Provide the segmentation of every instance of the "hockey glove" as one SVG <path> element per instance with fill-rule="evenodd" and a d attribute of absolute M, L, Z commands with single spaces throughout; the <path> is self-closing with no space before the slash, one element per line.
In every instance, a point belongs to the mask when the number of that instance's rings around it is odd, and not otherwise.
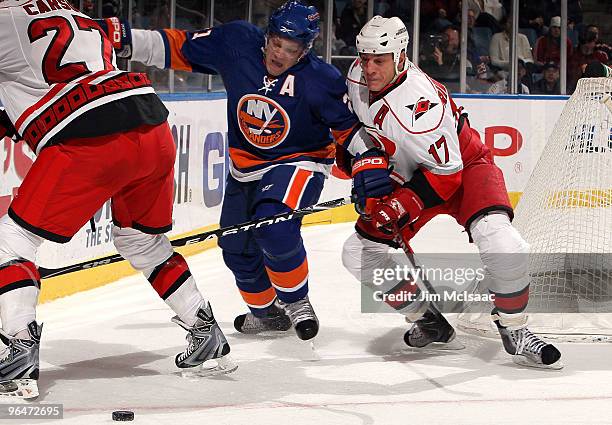
<path fill-rule="evenodd" d="M 126 20 L 121 20 L 115 16 L 110 18 L 102 19 L 94 19 L 100 26 L 107 35 L 111 42 L 116 53 L 117 57 L 128 59 L 132 57 L 132 45 L 131 28 L 129 24 Z"/>
<path fill-rule="evenodd" d="M 418 219 L 424 207 L 423 202 L 415 192 L 407 188 L 399 188 L 393 192 L 390 196 L 384 198 L 372 206 L 370 213 L 371 219 L 374 226 L 383 233 L 391 235 L 397 232 L 401 232 L 404 227 Z"/>
<path fill-rule="evenodd" d="M 377 149 L 371 149 L 360 155 L 356 156 L 352 169 L 353 186 L 352 193 L 356 201 L 356 208 L 358 213 L 363 214 L 366 212 L 366 205 L 368 198 L 381 198 L 390 194 L 393 190 L 392 182 L 390 176 L 390 172 L 386 155 L 381 151 Z"/>
<path fill-rule="evenodd" d="M 5 137 L 9 138 L 14 142 L 20 141 L 20 139 L 15 128 L 8 115 L 3 108 L 0 112 L 0 141 Z"/>

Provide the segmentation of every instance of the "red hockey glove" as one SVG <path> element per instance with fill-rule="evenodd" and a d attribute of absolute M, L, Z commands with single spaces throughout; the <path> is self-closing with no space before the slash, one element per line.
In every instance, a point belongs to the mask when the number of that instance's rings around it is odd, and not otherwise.
<path fill-rule="evenodd" d="M 401 231 L 402 228 L 418 219 L 424 207 L 423 202 L 415 192 L 407 188 L 399 188 L 389 195 L 376 203 L 372 208 L 370 213 L 373 224 L 382 232 L 388 234 L 393 234 L 397 231 Z"/>

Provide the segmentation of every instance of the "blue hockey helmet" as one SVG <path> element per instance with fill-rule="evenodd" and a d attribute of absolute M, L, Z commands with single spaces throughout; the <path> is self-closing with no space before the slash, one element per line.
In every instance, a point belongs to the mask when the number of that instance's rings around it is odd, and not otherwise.
<path fill-rule="evenodd" d="M 275 10 L 270 17 L 267 30 L 268 34 L 277 34 L 287 38 L 301 42 L 306 49 L 310 49 L 319 32 L 320 14 L 314 6 L 307 6 L 295 0 L 290 0 Z"/>

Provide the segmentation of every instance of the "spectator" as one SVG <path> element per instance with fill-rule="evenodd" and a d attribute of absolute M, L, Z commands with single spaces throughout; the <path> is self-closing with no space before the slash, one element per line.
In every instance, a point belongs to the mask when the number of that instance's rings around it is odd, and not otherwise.
<path fill-rule="evenodd" d="M 342 12 L 340 19 L 339 38 L 345 42 L 347 46 L 355 46 L 356 37 L 360 30 L 365 24 L 367 21 L 367 0 L 352 0 L 352 3 L 345 6 Z"/>
<path fill-rule="evenodd" d="M 432 24 L 432 27 L 435 32 L 440 32 L 444 30 L 446 28 L 452 25 L 452 24 L 447 15 L 447 11 L 446 10 L 442 8 L 438 10 L 438 15 L 434 20 Z"/>
<path fill-rule="evenodd" d="M 468 29 L 473 29 L 476 25 L 476 21 L 478 14 L 478 12 L 474 9 L 468 9 L 467 18 L 467 23 Z M 460 15 L 458 15 L 459 19 L 461 22 Z"/>
<path fill-rule="evenodd" d="M 507 71 L 509 70 L 510 60 L 509 39 L 512 28 L 512 22 L 511 18 L 505 17 L 501 21 L 504 31 L 493 35 L 489 49 L 491 64 L 497 67 Z M 524 34 L 518 33 L 517 36 L 517 49 L 518 59 L 522 60 L 527 64 L 533 64 L 533 58 L 531 50 L 531 47 L 527 38 Z"/>
<path fill-rule="evenodd" d="M 606 64 L 609 58 L 605 52 L 601 50 L 595 50 L 598 35 L 592 31 L 585 31 L 579 35 L 579 44 L 568 61 L 568 87 L 571 93 L 575 88 L 578 80 L 581 76 L 589 63 L 597 61 Z"/>
<path fill-rule="evenodd" d="M 331 55 L 340 55 L 343 48 L 347 47 L 346 46 L 345 42 L 336 38 L 336 28 L 335 23 L 332 24 L 331 43 Z M 325 47 L 325 36 L 326 26 L 321 24 L 319 36 L 315 40 L 313 46 L 315 52 L 319 55 L 323 55 Z"/>
<path fill-rule="evenodd" d="M 601 41 L 600 36 L 599 28 L 595 25 L 586 25 L 585 32 L 592 32 L 597 35 L 596 41 L 595 50 L 600 50 L 607 54 L 609 60 L 612 59 L 612 47 L 605 43 Z"/>
<path fill-rule="evenodd" d="M 492 34 L 502 31 L 502 27 L 501 27 L 499 22 L 494 16 L 489 13 L 485 12 L 479 2 L 475 0 L 468 0 L 468 10 L 473 10 L 475 14 L 475 27 L 485 27 L 490 29 Z"/>
<path fill-rule="evenodd" d="M 495 20 L 499 22 L 503 18 L 504 14 L 503 6 L 499 0 L 468 0 L 468 8 L 473 9 L 477 12 L 477 16 L 483 13 L 489 14 L 495 18 Z"/>
<path fill-rule="evenodd" d="M 482 75 L 486 73 L 488 69 L 487 65 L 490 61 L 488 54 L 488 45 L 484 47 L 479 46 L 475 38 L 473 29 L 476 22 L 476 11 L 473 9 L 468 9 L 467 18 L 468 35 L 467 40 L 467 58 L 474 67 L 479 70 L 477 73 Z"/>
<path fill-rule="evenodd" d="M 543 78 L 536 82 L 533 86 L 533 93 L 536 94 L 552 95 L 556 95 L 560 94 L 559 75 L 559 67 L 558 63 L 554 62 L 549 62 L 543 65 Z"/>
<path fill-rule="evenodd" d="M 453 26 L 449 26 L 440 33 L 430 37 L 430 42 L 427 53 L 422 56 L 420 63 L 422 69 L 433 78 L 441 82 L 458 82 L 460 70 L 460 49 L 459 51 L 460 41 L 459 32 L 457 28 Z M 446 84 L 451 91 L 460 88 Z M 472 66 L 469 62 L 466 66 L 469 70 Z"/>
<path fill-rule="evenodd" d="M 561 17 L 557 16 L 551 18 L 548 35 L 538 38 L 534 50 L 535 64 L 542 67 L 545 63 L 552 62 L 558 64 L 560 63 L 561 23 Z M 568 37 L 567 42 L 567 56 L 571 57 L 573 48 L 571 42 Z"/>
<path fill-rule="evenodd" d="M 508 87 L 508 83 L 509 73 L 504 70 L 500 70 L 496 72 L 495 82 L 489 87 L 488 92 L 490 94 L 501 94 L 509 92 Z M 520 94 L 530 94 L 530 88 L 523 82 L 528 80 L 528 71 L 523 61 L 519 60 L 518 63 L 519 64 L 518 71 L 518 86 L 520 88 L 516 91 Z"/>
<path fill-rule="evenodd" d="M 546 0 L 520 0 L 519 5 L 520 14 L 519 17 L 519 28 L 530 28 L 535 30 L 538 37 L 546 34 L 546 30 L 544 12 L 546 9 Z"/>
<path fill-rule="evenodd" d="M 532 90 L 532 77 L 530 69 L 526 65 L 524 61 L 518 58 L 518 80 L 523 86 L 527 87 L 527 92 L 523 89 L 518 91 L 524 94 L 529 94 Z M 521 86 L 516 86 L 519 87 Z"/>

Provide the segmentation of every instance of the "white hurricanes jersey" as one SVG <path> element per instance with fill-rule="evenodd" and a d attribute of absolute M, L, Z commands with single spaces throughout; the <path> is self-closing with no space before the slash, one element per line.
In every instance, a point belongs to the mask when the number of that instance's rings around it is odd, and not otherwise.
<path fill-rule="evenodd" d="M 432 79 L 410 62 L 407 70 L 400 74 L 395 82 L 375 95 L 370 96 L 358 58 L 350 68 L 347 80 L 349 98 L 353 108 L 359 119 L 363 123 L 375 146 L 387 152 L 390 164 L 394 170 L 392 176 L 401 184 L 410 180 L 417 169 L 421 169 L 438 181 L 437 188 L 444 192 L 439 186 L 444 184 L 447 175 L 453 191 L 463 166 L 457 130 L 458 115 L 445 87 Z M 346 147 L 353 155 L 364 148 L 350 146 Z"/>
<path fill-rule="evenodd" d="M 110 42 L 101 28 L 95 21 L 72 7 L 68 0 L 0 0 L 0 100 L 19 133 L 36 153 L 72 121 L 83 113 L 115 100 L 138 94 L 154 93 L 146 77 L 121 71 L 116 68 L 114 51 Z"/>

